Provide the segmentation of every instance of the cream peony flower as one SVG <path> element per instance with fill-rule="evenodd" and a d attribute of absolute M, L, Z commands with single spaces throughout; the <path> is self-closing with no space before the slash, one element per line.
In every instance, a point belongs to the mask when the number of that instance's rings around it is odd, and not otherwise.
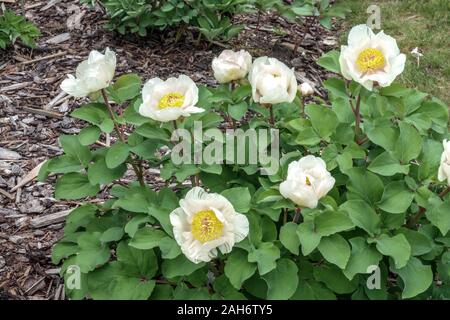
<path fill-rule="evenodd" d="M 224 253 L 230 253 L 235 243 L 239 242 L 247 236 L 249 231 L 249 223 L 247 217 L 241 213 L 236 213 L 231 203 L 224 197 L 216 193 L 209 194 L 199 187 L 195 187 L 186 194 L 186 197 L 179 202 L 180 207 L 174 210 L 170 215 L 170 221 L 173 227 L 174 236 L 184 255 L 191 261 L 195 263 L 206 262 L 217 256 L 217 249 Z"/>
<path fill-rule="evenodd" d="M 304 97 L 309 96 L 313 94 L 314 94 L 314 90 L 312 86 L 308 83 L 306 82 L 304 82 L 298 86 L 298 90 L 300 91 L 302 96 Z"/>
<path fill-rule="evenodd" d="M 107 48 L 104 55 L 95 50 L 90 52 L 88 59 L 79 64 L 76 71 L 76 77 L 69 74 L 67 79 L 62 82 L 60 86 L 63 91 L 75 97 L 85 97 L 92 93 L 105 88 L 109 86 L 114 76 L 116 65 L 116 57 L 115 53 Z"/>
<path fill-rule="evenodd" d="M 194 113 L 200 113 L 206 110 L 194 106 L 198 101 L 198 89 L 195 83 L 186 75 L 181 75 L 177 78 L 170 78 L 164 81 L 159 78 L 154 78 L 148 81 L 143 87 L 142 96 L 143 102 L 140 106 L 139 113 L 143 116 L 162 122 L 166 122 L 176 120 L 180 117 L 187 117 Z"/>
<path fill-rule="evenodd" d="M 234 80 L 238 80 L 246 77 L 251 67 L 252 63 L 252 58 L 250 54 L 245 50 L 241 50 L 237 52 L 230 50 L 224 50 L 219 56 L 213 59 L 212 64 L 212 68 L 214 72 L 214 76 L 216 80 L 220 83 L 226 83 L 230 82 Z"/>
<path fill-rule="evenodd" d="M 252 92 L 253 100 L 262 104 L 275 104 L 285 102 L 292 102 L 295 98 L 297 90 L 297 81 L 293 69 L 289 69 L 285 64 L 274 58 L 269 58 L 264 56 L 256 59 L 253 64 L 252 68 L 249 75 L 249 80 L 252 87 Z"/>
<path fill-rule="evenodd" d="M 317 207 L 319 199 L 325 196 L 333 187 L 335 183 L 335 180 L 327 170 L 325 162 L 320 158 L 309 155 L 300 159 L 300 160 L 291 162 L 288 168 L 287 179 L 281 183 L 279 189 L 282 196 L 291 200 L 301 207 L 307 207 L 312 209 Z"/>
<path fill-rule="evenodd" d="M 355 81 L 359 83 L 371 91 L 375 82 L 382 87 L 389 86 L 399 74 L 403 72 L 405 66 L 406 56 L 400 52 L 395 39 L 387 35 L 382 31 L 375 35 L 371 29 L 366 25 L 357 25 L 351 29 L 348 38 L 348 46 L 342 46 L 339 60 L 342 74 L 346 79 Z"/>
<path fill-rule="evenodd" d="M 447 180 L 447 183 L 450 187 L 450 141 L 449 141 L 445 139 L 443 141 L 444 150 L 442 154 L 441 159 L 440 165 L 438 171 L 438 180 L 441 181 Z"/>

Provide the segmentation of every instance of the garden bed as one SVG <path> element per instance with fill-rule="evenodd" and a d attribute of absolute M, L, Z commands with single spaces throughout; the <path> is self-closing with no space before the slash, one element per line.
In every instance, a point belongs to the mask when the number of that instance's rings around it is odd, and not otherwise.
<path fill-rule="evenodd" d="M 155 33 L 146 38 L 124 37 L 104 29 L 104 13 L 102 8 L 89 9 L 75 1 L 25 1 L 26 16 L 38 26 L 42 33 L 37 49 L 32 50 L 19 46 L 0 52 L 0 299 L 64 299 L 63 283 L 59 276 L 57 267 L 50 262 L 50 252 L 53 245 L 62 235 L 63 219 L 67 211 L 82 202 L 75 201 L 58 201 L 53 198 L 55 177 L 50 177 L 44 184 L 35 180 L 16 188 L 23 178 L 33 178 L 32 169 L 44 161 L 62 153 L 57 140 L 61 134 L 74 134 L 79 132 L 82 122 L 68 117 L 71 111 L 84 101 L 61 95 L 60 84 L 67 74 L 74 73 L 77 65 L 94 49 L 103 50 L 106 46 L 114 49 L 118 56 L 117 73 L 135 72 L 145 80 L 157 76 L 163 78 L 184 74 L 190 76 L 195 82 L 212 85 L 216 84 L 210 66 L 213 57 L 218 55 L 224 46 L 246 49 L 255 57 L 266 55 L 277 58 L 296 70 L 297 79 L 301 82 L 307 79 L 314 84 L 318 95 L 325 96 L 320 82 L 327 78 L 327 72 L 316 65 L 315 61 L 324 53 L 337 46 L 337 33 L 323 28 L 313 19 L 308 19 L 307 25 L 291 25 L 275 15 L 263 15 L 258 23 L 257 15 L 238 16 L 239 20 L 245 22 L 246 28 L 240 36 L 228 44 L 221 43 L 209 44 L 205 42 L 195 45 L 194 35 L 190 30 L 175 44 L 173 33 Z M 81 16 L 80 29 L 69 30 L 67 23 L 70 17 L 77 13 Z M 146 183 L 155 185 L 158 181 L 150 170 L 146 176 Z M 95 200 L 101 202 L 108 195 L 103 191 Z M 7 7 L 20 11 L 19 6 L 7 3 Z M 293 52 L 296 40 L 300 40 L 297 52 Z"/>

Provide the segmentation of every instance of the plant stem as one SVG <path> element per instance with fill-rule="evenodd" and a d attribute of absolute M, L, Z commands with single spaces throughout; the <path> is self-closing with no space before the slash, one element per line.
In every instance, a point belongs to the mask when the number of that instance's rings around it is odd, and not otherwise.
<path fill-rule="evenodd" d="M 295 214 L 293 220 L 294 223 L 298 223 L 299 220 L 301 216 L 301 208 L 297 207 L 295 210 Z"/>
<path fill-rule="evenodd" d="M 112 122 L 113 120 L 115 130 L 119 138 L 119 139 L 122 143 L 126 143 L 126 140 L 123 133 L 114 119 L 114 114 L 111 106 L 108 99 L 107 94 L 105 89 L 102 89 L 101 91 L 105 104 L 106 105 L 110 115 Z M 139 170 L 138 166 L 134 162 L 135 160 L 133 156 L 131 156 L 131 164 L 135 173 L 138 178 L 140 184 L 143 188 L 145 185 L 145 183 L 142 172 Z"/>
<path fill-rule="evenodd" d="M 306 118 L 305 109 L 305 100 L 303 96 L 301 96 L 300 99 L 300 105 L 301 117 Z"/>
<path fill-rule="evenodd" d="M 424 214 L 425 214 L 426 210 L 424 207 L 420 207 L 419 210 L 416 215 L 413 216 L 410 220 L 408 224 L 409 227 L 412 227 L 417 224 L 417 223 Z M 442 198 L 450 192 L 450 186 L 447 187 L 447 188 L 442 191 L 439 195 L 440 198 Z"/>
<path fill-rule="evenodd" d="M 287 223 L 288 215 L 288 209 L 286 208 L 284 209 L 283 224 L 286 224 Z"/>
<path fill-rule="evenodd" d="M 268 106 L 270 114 L 270 118 L 269 121 L 272 127 L 273 126 L 274 126 L 275 123 L 273 111 L 273 107 L 272 104 L 269 104 Z"/>
<path fill-rule="evenodd" d="M 439 197 L 442 198 L 447 195 L 450 191 L 450 186 L 449 186 L 439 194 Z"/>
<path fill-rule="evenodd" d="M 355 139 L 358 140 L 358 138 L 357 138 L 360 132 L 360 125 L 361 121 L 360 108 L 361 97 L 362 96 L 358 95 L 356 103 L 356 106 L 354 111 L 355 115 Z"/>

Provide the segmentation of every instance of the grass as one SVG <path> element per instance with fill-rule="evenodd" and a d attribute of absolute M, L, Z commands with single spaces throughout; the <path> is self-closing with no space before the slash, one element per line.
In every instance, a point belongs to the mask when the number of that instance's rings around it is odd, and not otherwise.
<path fill-rule="evenodd" d="M 369 15 L 366 11 L 369 6 L 374 4 L 379 6 L 381 10 L 381 28 L 386 33 L 396 38 L 401 51 L 407 55 L 406 69 L 398 79 L 402 83 L 409 87 L 415 87 L 424 92 L 434 95 L 449 104 L 450 100 L 450 1 L 445 0 L 341 0 L 339 2 L 346 4 L 352 11 L 345 20 L 342 27 L 346 31 L 340 38 L 341 43 L 345 45 L 348 32 L 352 26 L 359 24 L 366 23 Z M 421 65 L 417 66 L 416 58 L 410 54 L 411 50 L 418 46 L 424 56 L 419 60 Z"/>

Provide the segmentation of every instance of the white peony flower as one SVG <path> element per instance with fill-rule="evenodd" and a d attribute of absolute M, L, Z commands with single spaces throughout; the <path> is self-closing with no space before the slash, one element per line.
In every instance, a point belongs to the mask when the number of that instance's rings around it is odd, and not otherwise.
<path fill-rule="evenodd" d="M 297 81 L 293 69 L 289 69 L 285 64 L 274 58 L 269 58 L 264 56 L 256 59 L 253 64 L 252 68 L 249 75 L 249 80 L 252 87 L 252 92 L 253 100 L 262 104 L 275 104 L 285 102 L 292 102 L 295 98 L 297 90 Z"/>
<path fill-rule="evenodd" d="M 199 187 L 195 187 L 186 194 L 186 197 L 179 202 L 180 207 L 174 210 L 170 215 L 170 221 L 173 227 L 174 236 L 184 255 L 191 261 L 195 263 L 206 262 L 217 256 L 217 249 L 224 253 L 230 253 L 235 243 L 239 242 L 247 236 L 249 231 L 249 223 L 247 217 L 241 213 L 236 213 L 231 203 L 224 197 L 216 193 L 209 194 Z"/>
<path fill-rule="evenodd" d="M 387 35 L 382 31 L 375 35 L 371 29 L 366 25 L 357 25 L 351 29 L 348 38 L 348 46 L 342 46 L 339 60 L 342 74 L 346 79 L 355 81 L 359 83 L 371 91 L 375 82 L 382 87 L 389 86 L 399 74 L 403 72 L 405 66 L 406 56 L 400 52 L 395 39 Z"/>
<path fill-rule="evenodd" d="M 143 87 L 142 96 L 143 102 L 140 106 L 139 113 L 143 116 L 162 122 L 166 122 L 176 120 L 180 117 L 187 117 L 194 113 L 200 113 L 206 110 L 194 106 L 198 101 L 198 88 L 191 78 L 185 75 L 181 75 L 177 78 L 170 78 L 164 81 L 159 78 L 154 78 L 148 81 Z"/>
<path fill-rule="evenodd" d="M 288 168 L 287 179 L 281 183 L 279 189 L 282 196 L 291 200 L 301 207 L 307 207 L 312 209 L 317 207 L 319 199 L 325 196 L 333 187 L 335 183 L 335 180 L 327 170 L 325 162 L 320 158 L 309 155 L 300 159 L 300 160 L 291 162 Z"/>
<path fill-rule="evenodd" d="M 304 82 L 298 86 L 298 90 L 300 91 L 302 96 L 304 97 L 309 96 L 313 94 L 314 94 L 314 90 L 312 86 L 308 83 L 306 82 Z"/>
<path fill-rule="evenodd" d="M 85 97 L 92 93 L 105 88 L 109 86 L 114 76 L 116 65 L 116 54 L 107 48 L 104 55 L 95 50 L 90 52 L 88 59 L 79 64 L 76 71 L 76 77 L 69 74 L 67 79 L 62 82 L 60 86 L 63 91 L 75 97 Z"/>
<path fill-rule="evenodd" d="M 237 52 L 230 50 L 224 50 L 219 56 L 213 59 L 212 64 L 212 68 L 214 72 L 214 76 L 216 80 L 220 83 L 226 83 L 230 82 L 234 80 L 238 80 L 246 77 L 251 67 L 252 63 L 252 58 L 250 54 L 245 50 L 241 50 Z"/>
<path fill-rule="evenodd" d="M 441 159 L 440 165 L 438 171 L 438 180 L 441 181 L 447 180 L 447 183 L 450 187 L 450 141 L 449 141 L 445 139 L 443 141 L 444 150 L 442 154 Z"/>

